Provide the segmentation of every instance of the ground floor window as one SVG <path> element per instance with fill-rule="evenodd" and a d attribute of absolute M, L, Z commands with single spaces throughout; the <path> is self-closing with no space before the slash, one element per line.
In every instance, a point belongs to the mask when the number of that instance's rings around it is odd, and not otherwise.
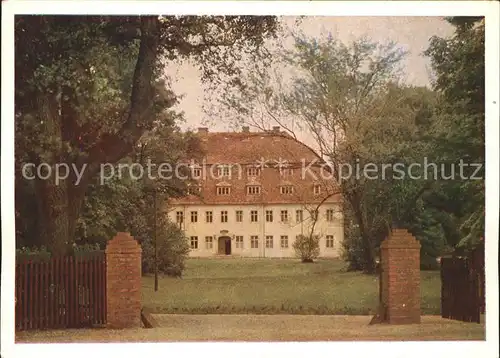
<path fill-rule="evenodd" d="M 288 236 L 284 235 L 282 235 L 280 239 L 280 244 L 281 248 L 288 248 Z"/>
<path fill-rule="evenodd" d="M 251 248 L 258 248 L 258 236 L 251 236 Z"/>
<path fill-rule="evenodd" d="M 273 236 L 266 236 L 266 240 L 265 245 L 266 243 L 266 248 L 273 248 Z"/>
<path fill-rule="evenodd" d="M 206 249 L 212 249 L 213 247 L 213 237 L 211 236 L 207 236 L 206 238 L 205 236 Z"/>
<path fill-rule="evenodd" d="M 243 236 L 236 236 L 236 246 L 234 247 L 238 248 L 243 249 Z"/>
<path fill-rule="evenodd" d="M 327 235 L 326 238 L 326 247 L 329 248 L 333 248 L 334 246 L 334 236 L 332 235 Z"/>
<path fill-rule="evenodd" d="M 190 239 L 190 245 L 191 249 L 198 249 L 198 237 L 196 236 L 191 236 Z"/>

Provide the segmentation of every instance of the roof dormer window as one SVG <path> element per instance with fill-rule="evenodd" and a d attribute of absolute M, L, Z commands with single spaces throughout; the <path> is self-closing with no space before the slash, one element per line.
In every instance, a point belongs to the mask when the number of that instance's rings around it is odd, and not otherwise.
<path fill-rule="evenodd" d="M 231 175 L 231 169 L 230 165 L 221 165 L 217 167 L 217 173 L 218 177 L 230 177 Z"/>
<path fill-rule="evenodd" d="M 201 193 L 201 186 L 197 184 L 193 184 L 195 185 L 189 185 L 187 189 L 188 195 L 199 195 L 197 194 Z"/>
<path fill-rule="evenodd" d="M 248 185 L 247 188 L 247 194 L 250 195 L 256 195 L 261 193 L 261 186 L 259 185 Z"/>
<path fill-rule="evenodd" d="M 202 168 L 198 165 L 192 165 L 191 168 L 191 173 L 193 178 L 197 179 L 201 178 L 202 174 Z"/>
<path fill-rule="evenodd" d="M 280 191 L 282 195 L 289 195 L 293 194 L 294 189 L 292 185 L 284 185 L 280 186 Z"/>
<path fill-rule="evenodd" d="M 225 182 L 223 182 L 218 184 L 217 185 L 217 195 L 230 195 L 231 191 L 231 185 Z"/>
<path fill-rule="evenodd" d="M 318 195 L 321 194 L 321 186 L 319 184 L 315 184 L 313 187 L 313 191 L 314 195 Z"/>
<path fill-rule="evenodd" d="M 247 176 L 252 177 L 256 177 L 260 175 L 260 168 L 254 167 L 251 167 L 247 168 Z"/>
<path fill-rule="evenodd" d="M 288 177 L 292 176 L 294 172 L 293 168 L 282 168 L 280 171 L 281 175 L 284 177 Z"/>
<path fill-rule="evenodd" d="M 230 193 L 230 187 L 225 186 L 223 187 L 218 187 L 217 190 L 217 195 L 229 195 Z"/>

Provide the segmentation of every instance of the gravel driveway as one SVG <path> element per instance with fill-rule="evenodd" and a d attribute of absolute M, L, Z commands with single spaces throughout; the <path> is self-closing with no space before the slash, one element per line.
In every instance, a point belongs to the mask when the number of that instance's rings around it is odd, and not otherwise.
<path fill-rule="evenodd" d="M 419 340 L 485 340 L 484 324 L 469 323 L 447 320 L 437 316 L 423 316 L 421 325 L 368 325 L 372 316 L 329 316 L 307 315 L 153 315 L 160 327 L 148 329 L 111 330 L 107 329 L 82 329 L 24 332 L 17 333 L 16 339 L 17 343 L 52 342 L 161 342 L 184 341 L 325 341 L 396 340 L 400 341 Z"/>

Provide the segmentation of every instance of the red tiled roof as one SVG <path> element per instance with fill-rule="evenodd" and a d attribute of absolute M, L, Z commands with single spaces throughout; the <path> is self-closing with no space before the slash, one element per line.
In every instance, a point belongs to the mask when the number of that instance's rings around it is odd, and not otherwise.
<path fill-rule="evenodd" d="M 202 147 L 206 155 L 202 162 L 197 162 L 202 168 L 202 177 L 199 181 L 201 189 L 201 196 L 190 195 L 172 200 L 170 204 L 239 204 L 318 203 L 328 197 L 325 202 L 339 202 L 341 198 L 332 179 L 323 180 L 319 177 L 321 160 L 313 150 L 290 136 L 279 132 L 219 132 L 217 133 L 199 133 Z M 234 165 L 231 178 L 226 177 L 218 178 L 216 169 L 217 165 Z M 230 185 L 231 189 L 230 195 L 217 195 L 217 189 L 222 183 Z M 288 168 L 294 168 L 292 174 L 282 176 L 278 167 L 278 162 L 285 163 Z M 257 166 L 261 168 L 259 177 L 247 177 L 247 169 L 251 166 Z M 261 194 L 247 194 L 247 185 L 261 185 Z M 312 162 L 318 163 L 309 170 L 317 175 L 317 181 L 301 169 Z M 294 194 L 280 194 L 282 185 L 292 185 L 294 189 Z M 314 184 L 322 187 L 321 194 L 315 195 L 313 191 Z M 266 167 L 258 166 L 263 159 L 266 163 Z M 211 170 L 215 175 L 210 175 Z"/>

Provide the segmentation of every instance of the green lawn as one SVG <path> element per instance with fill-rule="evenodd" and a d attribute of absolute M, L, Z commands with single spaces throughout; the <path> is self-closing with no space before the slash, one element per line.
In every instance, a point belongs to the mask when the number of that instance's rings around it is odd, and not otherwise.
<path fill-rule="evenodd" d="M 157 313 L 259 313 L 263 314 L 278 313 L 302 314 L 374 314 L 378 303 L 378 277 L 366 275 L 356 272 L 344 272 L 345 263 L 339 260 L 320 260 L 311 264 L 303 264 L 296 260 L 281 259 L 189 259 L 182 279 L 163 277 L 159 279 L 159 292 L 154 292 L 154 281 L 152 277 L 143 277 L 143 306 Z M 440 314 L 440 281 L 439 272 L 424 271 L 421 275 L 421 298 L 423 314 Z"/>

